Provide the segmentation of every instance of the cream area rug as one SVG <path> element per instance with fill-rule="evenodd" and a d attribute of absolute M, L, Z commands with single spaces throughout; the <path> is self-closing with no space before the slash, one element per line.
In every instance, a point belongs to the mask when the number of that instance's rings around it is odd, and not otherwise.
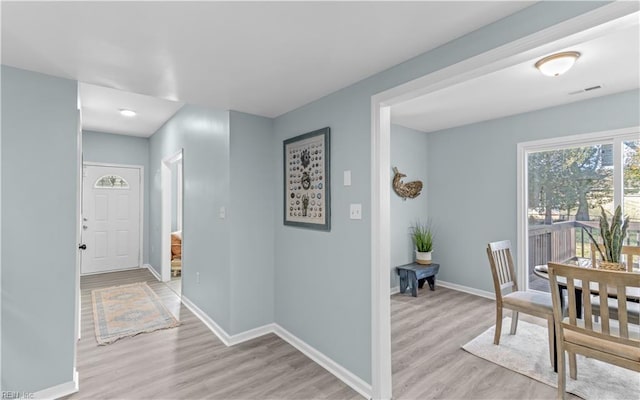
<path fill-rule="evenodd" d="M 557 376 L 550 364 L 548 349 L 547 328 L 523 321 L 519 321 L 516 335 L 509 335 L 510 318 L 505 318 L 499 346 L 493 344 L 495 325 L 462 347 L 472 354 L 551 386 L 557 388 Z M 577 367 L 578 373 L 577 380 L 572 380 L 568 375 L 568 360 L 567 365 L 566 388 L 568 392 L 588 400 L 598 400 L 609 399 L 622 400 L 631 399 L 636 400 L 640 398 L 640 373 L 629 370 L 577 355 Z"/>
<path fill-rule="evenodd" d="M 136 335 L 142 333 L 175 327 L 181 324 L 167 309 L 152 289 L 145 282 L 92 290 L 93 312 L 96 337 L 98 344 L 103 345 L 112 343 L 122 338 Z"/>

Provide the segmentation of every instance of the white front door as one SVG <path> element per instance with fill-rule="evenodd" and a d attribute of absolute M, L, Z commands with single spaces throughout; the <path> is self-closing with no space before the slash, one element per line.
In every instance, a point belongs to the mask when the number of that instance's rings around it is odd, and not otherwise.
<path fill-rule="evenodd" d="M 83 241 L 87 248 L 82 253 L 82 273 L 86 274 L 137 267 L 140 266 L 140 169 L 123 167 L 96 166 L 86 165 L 84 169 L 83 198 Z"/>

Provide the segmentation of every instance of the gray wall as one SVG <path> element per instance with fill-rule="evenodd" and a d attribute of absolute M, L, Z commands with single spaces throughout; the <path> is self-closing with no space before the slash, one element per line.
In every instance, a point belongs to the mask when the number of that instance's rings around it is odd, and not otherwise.
<path fill-rule="evenodd" d="M 229 218 L 221 219 L 218 214 L 221 207 L 229 207 L 229 117 L 226 111 L 214 110 L 188 104 L 183 107 L 150 138 L 150 263 L 160 274 L 161 264 L 161 161 L 183 149 L 183 198 L 184 218 L 183 222 L 182 293 L 228 332 L 230 327 L 230 226 Z M 196 273 L 200 275 L 200 283 L 197 283 Z"/>
<path fill-rule="evenodd" d="M 600 6 L 598 2 L 543 2 L 392 68 L 275 119 L 272 168 L 274 179 L 274 317 L 280 325 L 366 381 L 371 383 L 370 164 L 370 100 L 372 95 L 501 45 Z M 57 139 L 68 126 L 75 135 L 76 83 L 10 69 L 3 70 L 2 127 L 18 126 L 26 132 L 37 132 L 38 141 L 29 135 L 3 135 L 2 174 L 2 276 L 2 334 L 3 390 L 37 390 L 70 380 L 73 351 L 74 253 L 58 250 L 69 248 L 75 252 L 75 233 L 70 228 L 75 218 L 75 183 L 74 178 L 75 146 L 69 137 Z M 219 207 L 230 207 L 230 184 L 229 113 L 186 105 L 150 139 L 150 223 L 149 250 L 151 265 L 160 270 L 160 160 L 184 147 L 185 199 L 183 292 L 225 329 L 231 331 L 260 322 L 246 316 L 232 324 L 229 310 L 251 308 L 230 303 L 232 296 L 230 241 L 232 233 L 229 219 L 218 219 Z M 282 226 L 282 140 L 326 126 L 332 128 L 332 195 L 333 219 L 331 232 L 318 232 Z M 46 236 L 46 249 L 56 249 L 57 258 L 53 264 L 48 251 L 27 256 L 33 260 L 18 270 L 11 260 L 17 256 L 15 251 L 9 251 L 22 226 L 43 226 L 41 233 Z M 17 187 L 18 178 L 7 172 L 5 165 L 22 172 L 18 182 L 40 182 L 42 173 L 65 178 L 50 189 L 56 194 L 41 205 L 31 191 L 7 193 L 7 188 Z M 363 221 L 348 220 L 348 203 L 362 203 Z M 37 206 L 20 220 L 5 213 L 25 204 Z M 61 212 L 51 216 L 41 211 L 50 206 L 51 198 L 59 200 Z M 351 169 L 353 185 L 345 188 L 341 183 L 342 170 Z M 4 149 L 11 145 L 11 139 L 19 142 L 12 154 Z M 439 247 L 444 239 L 438 231 L 438 258 L 444 250 Z M 200 272 L 200 285 L 195 280 L 195 272 Z M 36 320 L 39 326 L 23 328 Z M 25 293 L 38 293 L 25 300 Z M 430 209 L 436 207 L 428 197 Z M 48 163 L 48 170 L 38 167 Z"/>
<path fill-rule="evenodd" d="M 160 272 L 160 197 L 161 191 L 160 164 L 163 159 L 176 153 L 183 147 L 183 196 L 184 200 L 183 243 L 183 294 L 205 312 L 229 334 L 234 334 L 274 322 L 274 242 L 273 235 L 274 213 L 274 176 L 271 166 L 274 159 L 272 119 L 242 113 L 207 109 L 187 104 L 150 138 L 151 186 L 150 190 L 151 230 L 151 265 Z M 219 215 L 221 206 L 225 208 L 226 216 L 223 220 Z M 197 284 L 196 273 L 201 275 Z"/>
<path fill-rule="evenodd" d="M 371 96 L 385 90 L 530 34 L 600 6 L 605 3 L 589 2 L 542 2 L 394 67 L 276 118 L 274 124 L 276 139 L 274 146 L 277 156 L 273 171 L 280 177 L 282 169 L 282 140 L 327 126 L 332 130 L 332 156 L 331 175 L 335 178 L 332 187 L 332 231 L 328 233 L 282 226 L 282 216 L 282 182 L 276 182 L 275 268 L 275 308 L 276 322 L 347 369 L 367 382 L 371 382 L 371 241 L 370 198 L 371 184 L 370 163 L 371 139 Z M 349 203 L 361 203 L 363 207 L 363 220 L 354 221 L 348 219 Z M 353 187 L 341 186 L 342 170 L 352 169 Z M 438 233 L 438 246 L 446 239 Z M 438 257 L 446 250 L 438 247 Z"/>
<path fill-rule="evenodd" d="M 391 210 L 391 223 L 390 227 L 391 237 L 391 275 L 390 286 L 394 288 L 400 285 L 395 267 L 401 265 L 413 262 L 415 258 L 415 248 L 410 235 L 410 227 L 418 221 L 426 224 L 429 220 L 427 210 L 427 192 L 431 189 L 429 185 L 427 164 L 428 134 L 424 132 L 418 131 L 397 125 L 391 125 L 391 167 L 397 167 L 400 172 L 406 175 L 405 182 L 419 180 L 423 182 L 422 194 L 416 198 L 404 200 L 392 191 L 390 200 Z M 434 248 L 434 257 L 438 256 Z"/>
<path fill-rule="evenodd" d="M 370 380 L 371 306 L 370 242 L 371 238 L 370 205 L 370 143 L 369 138 L 370 92 L 343 90 L 275 120 L 276 140 L 273 145 L 277 156 L 273 171 L 278 178 L 276 183 L 275 252 L 275 310 L 276 322 L 296 336 L 365 380 Z M 331 128 L 331 232 L 317 231 L 283 225 L 282 140 L 328 126 Z M 362 203 L 362 220 L 349 220 L 349 203 Z M 344 170 L 351 170 L 352 186 L 344 187 L 342 180 Z"/>
<path fill-rule="evenodd" d="M 511 240 L 514 251 L 514 258 L 517 257 L 516 200 L 517 187 L 516 150 L 517 143 L 527 141 L 601 131 L 640 125 L 640 92 L 635 90 L 613 95 L 446 130 L 428 134 L 429 141 L 428 166 L 429 170 L 427 195 L 430 215 L 438 230 L 437 256 L 442 265 L 438 278 L 446 281 L 487 291 L 493 292 L 493 286 L 485 251 L 488 242 L 506 239 Z"/>
<path fill-rule="evenodd" d="M 143 229 L 143 263 L 149 263 L 149 153 L 149 139 L 145 138 L 106 133 L 91 131 L 83 131 L 83 158 L 85 162 L 92 162 L 133 165 L 140 165 L 144 166 L 144 181 L 143 194 L 144 198 Z"/>
<path fill-rule="evenodd" d="M 2 390 L 34 392 L 73 380 L 75 279 L 77 246 L 76 234 L 78 118 L 77 107 L 77 82 L 2 66 L 1 88 L 2 102 L 2 257 Z"/>
<path fill-rule="evenodd" d="M 233 334 L 274 322 L 274 240 L 273 236 L 274 214 L 274 190 L 276 178 L 271 167 L 275 156 L 273 147 L 274 139 L 272 119 L 231 111 L 230 116 L 231 201 L 229 205 L 229 219 L 231 223 L 231 332 Z"/>

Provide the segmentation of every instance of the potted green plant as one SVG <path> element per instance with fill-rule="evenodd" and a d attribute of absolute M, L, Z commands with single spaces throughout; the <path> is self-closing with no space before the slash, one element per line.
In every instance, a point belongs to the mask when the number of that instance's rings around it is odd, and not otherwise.
<path fill-rule="evenodd" d="M 602 261 L 599 266 L 606 269 L 624 269 L 620 263 L 620 258 L 623 242 L 626 236 L 629 222 L 629 216 L 623 217 L 622 214 L 621 205 L 617 206 L 610 223 L 606 212 L 601 205 L 601 215 L 599 219 L 600 230 L 600 234 L 602 238 L 602 244 L 598 243 L 590 231 L 586 230 L 587 233 L 601 257 Z"/>
<path fill-rule="evenodd" d="M 433 245 L 433 234 L 428 224 L 422 224 L 418 222 L 411 227 L 411 234 L 413 242 L 415 246 L 416 262 L 420 264 L 431 264 Z"/>

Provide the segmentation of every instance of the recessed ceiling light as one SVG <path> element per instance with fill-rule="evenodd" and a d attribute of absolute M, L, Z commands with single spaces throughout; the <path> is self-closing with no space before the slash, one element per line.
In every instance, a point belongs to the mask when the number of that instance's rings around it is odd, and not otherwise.
<path fill-rule="evenodd" d="M 121 109 L 119 110 L 121 114 L 122 115 L 126 117 L 132 117 L 136 115 L 136 112 L 132 110 L 128 109 Z"/>
<path fill-rule="evenodd" d="M 571 51 L 563 52 L 550 55 L 541 59 L 535 63 L 535 67 L 544 75 L 553 77 L 561 75 L 569 70 L 580 56 L 580 52 Z"/>

